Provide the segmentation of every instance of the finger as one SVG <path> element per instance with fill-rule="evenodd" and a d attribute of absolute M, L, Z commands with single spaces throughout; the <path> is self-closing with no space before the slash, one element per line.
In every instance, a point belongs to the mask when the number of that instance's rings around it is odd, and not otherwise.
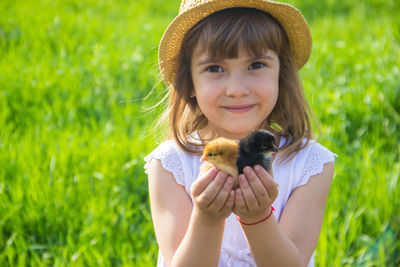
<path fill-rule="evenodd" d="M 227 177 L 226 173 L 220 170 L 214 180 L 212 180 L 209 184 L 199 196 L 198 202 L 199 201 L 200 202 L 202 206 L 209 206 L 210 204 L 215 198 L 218 193 L 221 189 L 225 182 Z"/>
<path fill-rule="evenodd" d="M 267 172 L 262 166 L 258 165 L 254 166 L 254 168 L 255 174 L 257 174 L 263 184 L 267 189 L 273 186 L 276 186 L 277 184 L 273 179 L 273 178 L 270 173 Z"/>
<path fill-rule="evenodd" d="M 191 187 L 191 191 L 192 195 L 196 196 L 200 195 L 215 178 L 219 170 L 217 168 L 213 167 L 204 174 L 200 176 L 199 177 L 192 185 Z"/>
<path fill-rule="evenodd" d="M 255 195 L 245 175 L 241 174 L 240 176 L 239 174 L 239 180 L 240 188 L 243 194 L 244 200 L 249 211 L 253 209 L 253 208 L 257 208 L 259 206 Z"/>
<path fill-rule="evenodd" d="M 199 175 L 203 175 L 209 171 L 212 167 L 213 167 L 215 166 L 210 163 L 206 161 L 202 164 L 201 164 L 200 168 Z"/>
<path fill-rule="evenodd" d="M 210 203 L 210 207 L 217 209 L 215 210 L 220 210 L 223 206 L 229 196 L 231 190 L 234 182 L 233 178 L 229 176 L 229 177 L 226 178 L 225 182 L 220 190 L 215 197 L 215 199 Z"/>
<path fill-rule="evenodd" d="M 246 204 L 244 199 L 243 194 L 240 188 L 237 188 L 235 192 L 234 209 L 234 211 L 237 215 L 241 213 L 247 212 L 247 209 Z"/>
<path fill-rule="evenodd" d="M 279 193 L 279 190 L 278 185 L 276 185 L 272 187 L 266 190 L 268 190 L 268 194 L 270 199 L 271 204 L 276 199 Z"/>
<path fill-rule="evenodd" d="M 267 191 L 270 199 L 273 200 L 277 197 L 279 191 L 278 188 L 278 184 L 274 181 L 272 176 L 261 166 L 260 165 L 256 165 L 254 168 L 254 170 L 260 179 Z"/>
<path fill-rule="evenodd" d="M 235 195 L 234 190 L 230 190 L 228 197 L 225 203 L 221 209 L 220 212 L 224 214 L 228 214 L 231 213 L 234 206 L 235 200 Z"/>
<path fill-rule="evenodd" d="M 256 198 L 259 206 L 264 205 L 268 200 L 269 199 L 268 192 L 264 185 L 261 181 L 257 174 L 251 167 L 248 166 L 244 168 L 244 172 L 246 176 L 250 186 L 255 195 Z"/>

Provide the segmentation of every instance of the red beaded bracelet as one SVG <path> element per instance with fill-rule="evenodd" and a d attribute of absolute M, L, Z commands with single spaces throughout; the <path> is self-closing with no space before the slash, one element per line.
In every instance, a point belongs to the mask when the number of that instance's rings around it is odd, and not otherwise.
<path fill-rule="evenodd" d="M 271 206 L 271 210 L 269 214 L 267 215 L 268 216 L 259 221 L 252 223 L 245 223 L 240 220 L 238 216 L 236 216 L 238 221 L 242 224 L 245 225 L 249 226 L 250 225 L 255 225 L 259 223 L 263 222 L 270 218 L 275 210 L 273 206 Z"/>

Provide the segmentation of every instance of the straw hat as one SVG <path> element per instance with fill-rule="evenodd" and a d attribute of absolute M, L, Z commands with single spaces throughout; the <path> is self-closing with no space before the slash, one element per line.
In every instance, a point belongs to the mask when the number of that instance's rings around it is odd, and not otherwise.
<path fill-rule="evenodd" d="M 294 62 L 297 68 L 301 69 L 308 59 L 311 52 L 312 41 L 310 29 L 305 19 L 298 9 L 288 4 L 277 2 L 270 0 L 182 0 L 178 16 L 172 21 L 166 30 L 161 40 L 159 48 L 159 63 L 161 75 L 167 86 L 171 86 L 175 78 L 177 63 L 175 59 L 179 52 L 184 37 L 187 31 L 204 18 L 209 15 L 218 11 L 235 7 L 254 8 L 266 12 L 273 16 L 279 22 L 286 32 L 288 37 L 291 50 L 294 57 Z"/>

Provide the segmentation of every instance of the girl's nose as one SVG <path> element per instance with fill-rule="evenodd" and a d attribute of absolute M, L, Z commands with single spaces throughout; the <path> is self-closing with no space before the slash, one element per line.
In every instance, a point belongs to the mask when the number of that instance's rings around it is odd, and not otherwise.
<path fill-rule="evenodd" d="M 251 92 L 246 84 L 245 79 L 242 74 L 234 73 L 228 77 L 227 81 L 225 94 L 228 96 L 235 97 L 239 97 L 248 95 Z"/>

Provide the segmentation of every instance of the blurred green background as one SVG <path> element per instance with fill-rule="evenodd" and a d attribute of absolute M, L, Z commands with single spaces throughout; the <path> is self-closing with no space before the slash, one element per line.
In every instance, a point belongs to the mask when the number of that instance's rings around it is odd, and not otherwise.
<path fill-rule="evenodd" d="M 0 0 L 0 266 L 155 266 L 158 250 L 151 219 L 147 193 L 147 178 L 143 170 L 143 157 L 156 146 L 161 134 L 153 134 L 153 123 L 162 106 L 151 112 L 144 110 L 161 99 L 164 87 L 159 81 L 157 62 L 157 47 L 164 30 L 178 11 L 179 1 L 151 0 L 114 1 L 108 0 L 76 0 L 54 1 Z M 316 253 L 316 266 L 398 266 L 400 262 L 400 72 L 400 3 L 396 0 L 341 1 L 327 0 L 298 0 L 290 2 L 301 10 L 309 22 L 313 35 L 313 52 L 309 62 L 301 71 L 307 97 L 322 126 L 321 143 L 339 155 L 322 230 Z"/>

